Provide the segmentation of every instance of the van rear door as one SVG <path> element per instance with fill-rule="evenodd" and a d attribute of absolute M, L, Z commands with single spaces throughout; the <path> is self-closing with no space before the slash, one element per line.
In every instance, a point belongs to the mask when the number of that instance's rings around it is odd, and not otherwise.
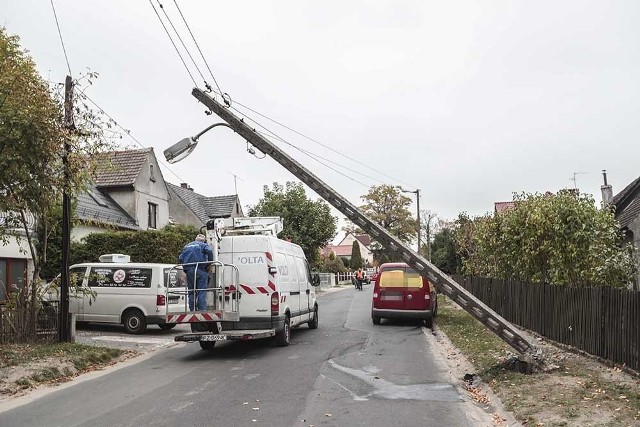
<path fill-rule="evenodd" d="M 220 261 L 226 264 L 234 264 L 239 269 L 239 292 L 241 293 L 240 314 L 241 317 L 253 317 L 270 316 L 270 298 L 271 294 L 275 289 L 275 278 L 269 274 L 269 266 L 273 264 L 265 252 L 250 251 L 244 252 L 234 252 L 230 253 L 220 253 Z M 225 286 L 229 286 L 232 282 L 232 268 L 225 268 L 223 279 Z"/>

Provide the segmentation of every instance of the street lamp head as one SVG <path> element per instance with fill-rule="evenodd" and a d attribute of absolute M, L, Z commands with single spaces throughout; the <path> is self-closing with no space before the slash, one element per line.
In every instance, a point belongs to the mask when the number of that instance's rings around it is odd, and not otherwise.
<path fill-rule="evenodd" d="M 180 161 L 189 155 L 196 147 L 199 137 L 208 131 L 219 126 L 223 126 L 231 128 L 227 123 L 214 123 L 206 128 L 195 136 L 182 139 L 182 140 L 168 148 L 164 152 L 165 159 L 172 164 Z"/>
<path fill-rule="evenodd" d="M 178 162 L 187 157 L 194 150 L 197 145 L 197 140 L 192 137 L 188 137 L 181 140 L 164 151 L 164 155 L 166 160 L 171 164 Z"/>

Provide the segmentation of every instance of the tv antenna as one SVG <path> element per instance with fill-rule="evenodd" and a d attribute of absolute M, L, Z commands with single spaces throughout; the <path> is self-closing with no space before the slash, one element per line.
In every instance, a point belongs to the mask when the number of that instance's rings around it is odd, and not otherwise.
<path fill-rule="evenodd" d="M 241 181 L 245 181 L 244 180 L 235 174 L 231 172 L 228 171 L 227 173 L 231 174 L 234 178 L 234 183 L 235 193 L 236 197 L 238 195 L 237 184 L 237 180 L 240 179 Z"/>
<path fill-rule="evenodd" d="M 577 178 L 576 180 L 577 175 L 586 174 L 590 173 L 588 172 L 574 172 L 572 178 L 570 178 L 571 182 L 572 180 L 574 184 L 574 189 L 578 190 L 577 189 Z"/>

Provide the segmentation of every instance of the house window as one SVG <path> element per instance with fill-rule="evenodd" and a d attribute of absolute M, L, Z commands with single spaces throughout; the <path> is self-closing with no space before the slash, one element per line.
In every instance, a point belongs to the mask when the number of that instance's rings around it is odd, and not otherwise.
<path fill-rule="evenodd" d="M 5 301 L 10 293 L 23 288 L 26 281 L 26 260 L 22 259 L 0 258 L 0 301 Z"/>
<path fill-rule="evenodd" d="M 155 182 L 156 181 L 154 171 L 154 165 L 152 164 L 149 165 L 150 176 L 150 180 L 153 182 Z"/>
<path fill-rule="evenodd" d="M 157 228 L 157 211 L 158 205 L 153 203 L 149 202 L 148 207 L 148 228 L 155 229 Z"/>

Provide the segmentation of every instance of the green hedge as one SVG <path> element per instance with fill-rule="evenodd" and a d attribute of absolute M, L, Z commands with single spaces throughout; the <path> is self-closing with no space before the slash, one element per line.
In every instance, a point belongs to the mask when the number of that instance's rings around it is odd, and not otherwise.
<path fill-rule="evenodd" d="M 186 243 L 193 241 L 198 233 L 198 229 L 194 227 L 178 225 L 180 226 L 168 226 L 161 230 L 133 231 L 117 231 L 94 233 L 86 236 L 81 243 L 75 242 L 71 245 L 70 264 L 86 262 L 98 262 L 101 254 L 119 253 L 129 255 L 132 262 L 163 263 L 178 264 L 178 256 Z"/>

